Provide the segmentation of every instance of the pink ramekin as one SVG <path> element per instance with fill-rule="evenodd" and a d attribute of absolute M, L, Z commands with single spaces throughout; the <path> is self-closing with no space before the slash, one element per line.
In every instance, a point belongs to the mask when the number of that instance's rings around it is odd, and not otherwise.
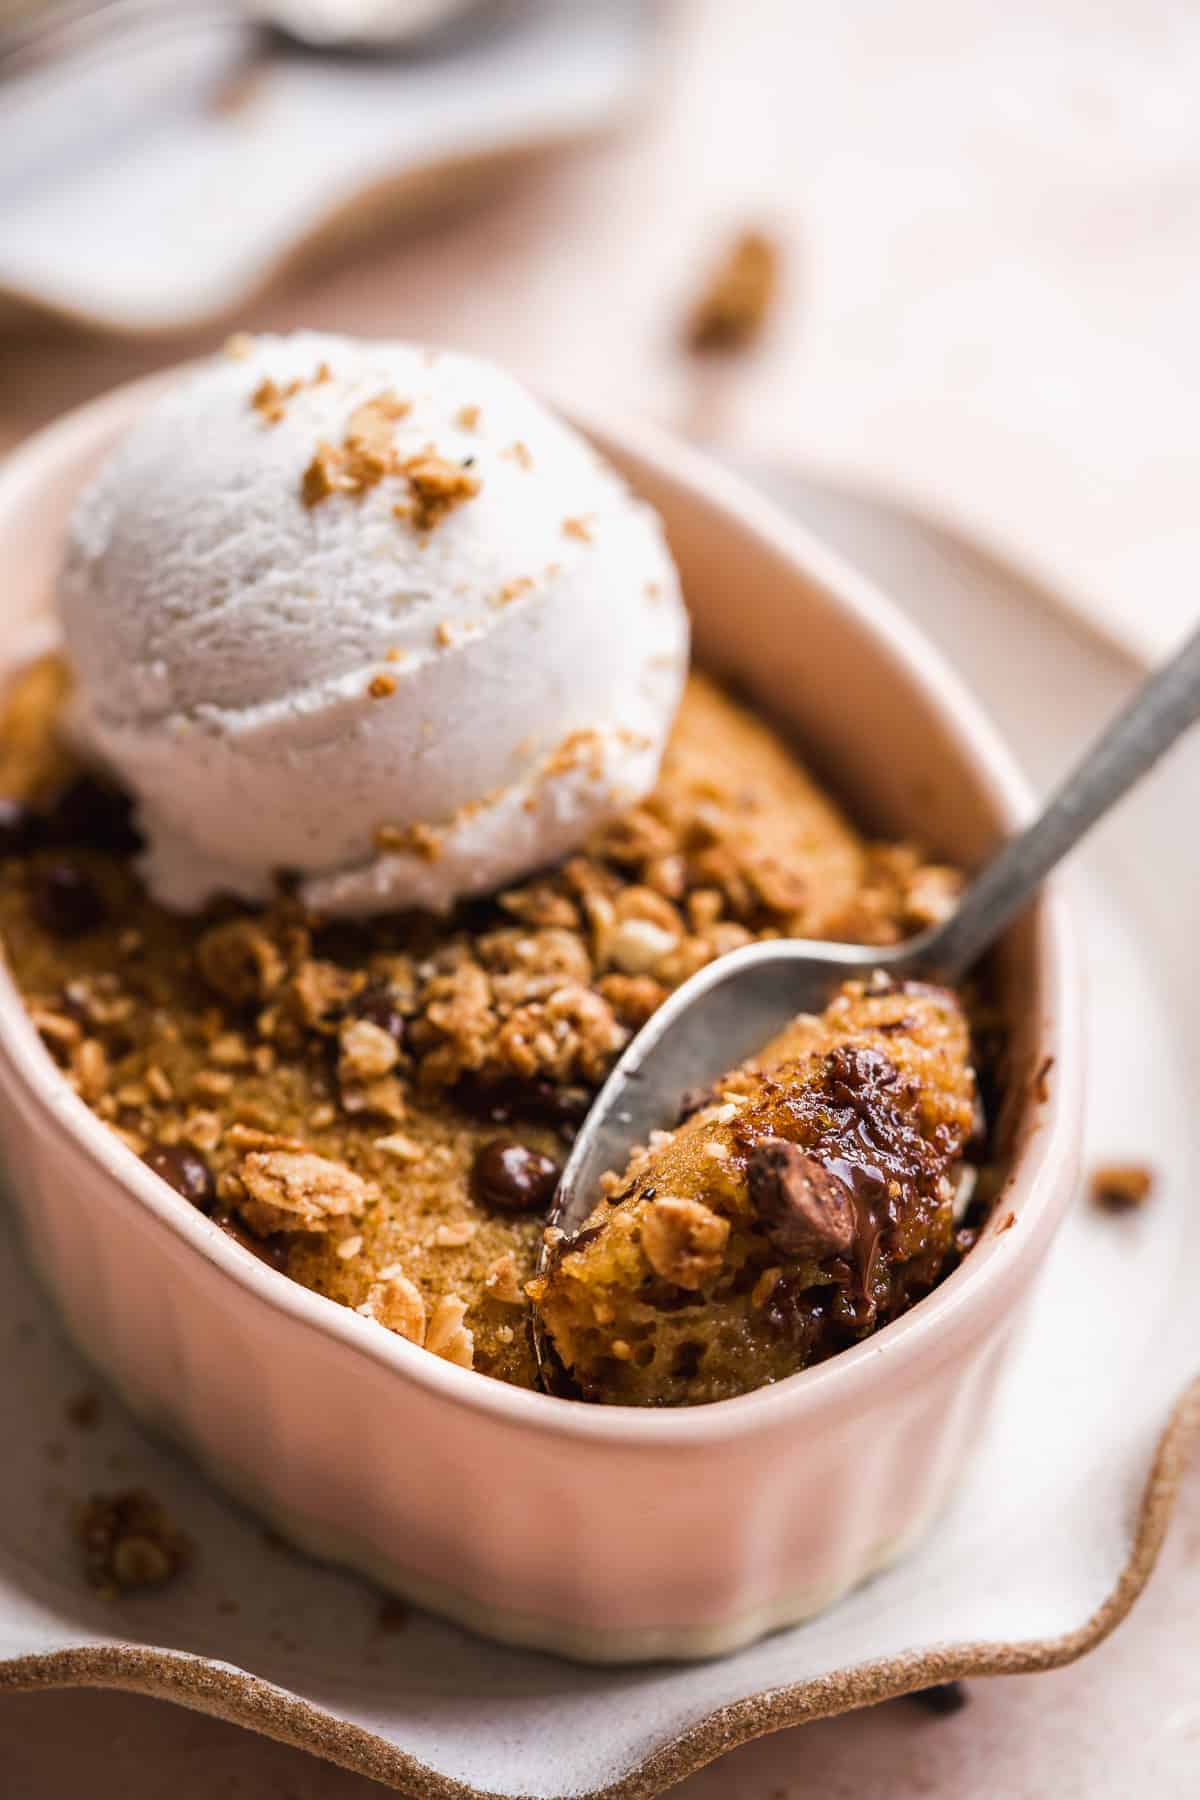
<path fill-rule="evenodd" d="M 39 1041 L 7 973 L 0 969 L 0 1133 L 33 1258 L 76 1342 L 137 1413 L 305 1549 L 364 1571 L 415 1602 L 500 1639 L 598 1661 L 710 1656 L 825 1607 L 932 1527 L 981 1432 L 1015 1324 L 1073 1189 L 1082 1098 L 1079 976 L 1058 900 L 1049 895 L 1008 939 L 1003 968 L 1025 1103 L 1010 1174 L 986 1234 L 960 1269 L 907 1316 L 832 1361 L 748 1396 L 685 1412 L 594 1407 L 517 1390 L 441 1361 L 261 1264 L 161 1183 L 76 1097 Z M 977 706 L 929 646 L 864 579 L 728 475 L 647 427 L 584 427 L 663 515 L 694 612 L 699 656 L 744 684 L 787 722 L 865 823 L 919 839 L 970 867 L 1028 810 L 1028 791 Z M 156 389 L 159 378 L 115 391 L 33 438 L 0 470 L 0 530 L 10 668 L 48 604 L 64 517 L 81 480 Z"/>

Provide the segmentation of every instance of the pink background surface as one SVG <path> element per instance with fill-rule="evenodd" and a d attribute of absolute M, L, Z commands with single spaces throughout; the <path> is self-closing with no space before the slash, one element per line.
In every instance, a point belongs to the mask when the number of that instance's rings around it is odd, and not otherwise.
<path fill-rule="evenodd" d="M 818 7 L 814 42 L 795 46 L 797 8 L 782 0 L 731 8 L 710 0 L 675 10 L 661 102 L 635 132 L 602 150 L 572 155 L 469 213 L 261 299 L 241 322 L 437 337 L 493 353 L 558 393 L 646 412 L 723 444 L 802 457 L 939 502 L 1032 554 L 1114 624 L 1161 645 L 1195 612 L 1198 353 L 1194 329 L 1200 209 L 1162 203 L 1200 179 L 1200 128 L 1194 106 L 1176 105 L 1200 67 L 1200 27 L 1168 8 L 1119 0 L 1100 27 L 1085 0 L 995 8 L 917 0 L 907 9 Z M 1084 1663 L 1050 1675 L 975 1683 L 971 1707 L 944 1721 L 904 1703 L 788 1733 L 739 1750 L 677 1791 L 699 1796 L 1014 1797 L 1193 1793 L 1200 1759 L 1200 1686 L 1195 1653 L 1200 1601 L 1200 1469 L 1191 1472 L 1160 1568 L 1127 1624 Z M 365 1797 L 374 1786 L 212 1721 L 145 1700 L 87 1693 L 0 1699 L 0 1769 L 11 1800 L 59 1800 L 60 1795 Z M 728 378 L 699 378 L 675 345 L 678 314 L 721 232 L 752 217 L 778 229 L 790 252 L 789 305 L 764 351 Z M 0 342 L 0 449 L 78 400 L 208 342 L 142 347 L 30 338 Z M 847 112 L 825 60 L 835 52 L 864 100 Z M 971 99 L 981 68 L 994 73 L 995 107 Z M 1069 66 L 1056 106 L 1044 105 L 1046 80 Z M 931 77 L 947 114 L 930 122 Z"/>

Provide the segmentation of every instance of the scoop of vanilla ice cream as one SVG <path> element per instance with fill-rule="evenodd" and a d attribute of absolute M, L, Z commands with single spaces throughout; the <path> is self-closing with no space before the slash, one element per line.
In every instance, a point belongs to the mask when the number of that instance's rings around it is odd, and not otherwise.
<path fill-rule="evenodd" d="M 579 436 L 498 369 L 471 357 L 412 346 L 305 334 L 253 340 L 203 366 L 154 403 L 107 460 L 73 512 L 59 587 L 62 626 L 77 681 L 76 736 L 134 792 L 147 845 L 142 869 L 152 894 L 166 906 L 192 911 L 219 891 L 262 900 L 283 869 L 299 876 L 301 897 L 318 912 L 353 915 L 410 906 L 440 909 L 555 860 L 652 787 L 685 675 L 689 635 L 675 570 L 655 516 Z"/>

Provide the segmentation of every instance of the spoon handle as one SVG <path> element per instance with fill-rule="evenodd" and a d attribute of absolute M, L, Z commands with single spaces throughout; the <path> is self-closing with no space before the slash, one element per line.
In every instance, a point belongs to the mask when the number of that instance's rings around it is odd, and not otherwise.
<path fill-rule="evenodd" d="M 1041 815 L 1024 831 L 1009 841 L 967 890 L 954 916 L 931 939 L 921 962 L 947 980 L 959 979 L 1027 902 L 1046 875 L 1074 848 L 1096 821 L 1137 782 L 1193 723 L 1200 719 L 1200 631 L 1196 630 L 1172 659 L 1152 674 L 1050 799 Z"/>

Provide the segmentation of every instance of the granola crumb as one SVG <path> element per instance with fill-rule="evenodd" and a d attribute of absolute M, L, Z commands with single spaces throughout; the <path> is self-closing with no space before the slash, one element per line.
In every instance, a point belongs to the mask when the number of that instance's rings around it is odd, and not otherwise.
<path fill-rule="evenodd" d="M 525 441 L 517 440 L 500 453 L 506 458 L 515 462 L 524 470 L 529 471 L 534 467 L 534 459 Z"/>
<path fill-rule="evenodd" d="M 592 531 L 588 520 L 581 516 L 570 516 L 563 519 L 562 527 L 563 534 L 579 541 L 591 543 L 592 539 Z"/>
<path fill-rule="evenodd" d="M 495 597 L 494 604 L 499 607 L 508 605 L 532 589 L 535 585 L 532 577 L 517 577 L 506 582 L 499 590 Z"/>
<path fill-rule="evenodd" d="M 1147 1166 L 1136 1164 L 1108 1164 L 1095 1169 L 1091 1181 L 1091 1193 L 1094 1204 L 1109 1212 L 1127 1212 L 1140 1209 L 1151 1196 L 1154 1188 L 1154 1175 Z"/>
<path fill-rule="evenodd" d="M 356 1309 L 361 1315 L 400 1335 L 419 1347 L 426 1343 L 426 1308 L 420 1291 L 408 1277 L 401 1273 L 392 1273 L 389 1279 L 372 1284 L 365 1301 Z"/>
<path fill-rule="evenodd" d="M 525 1299 L 521 1286 L 515 1259 L 512 1252 L 506 1252 L 490 1263 L 484 1278 L 485 1289 L 492 1298 L 504 1304 L 521 1305 Z"/>
<path fill-rule="evenodd" d="M 651 1268 L 664 1279 L 688 1290 L 697 1290 L 715 1277 L 721 1266 L 730 1233 L 730 1224 L 700 1201 L 663 1196 L 648 1207 L 642 1223 L 642 1246 Z"/>
<path fill-rule="evenodd" d="M 474 404 L 469 404 L 461 407 L 455 417 L 455 422 L 463 429 L 471 431 L 477 430 L 480 422 L 481 410 L 479 406 Z"/>
<path fill-rule="evenodd" d="M 397 689 L 397 683 L 395 677 L 384 673 L 378 673 L 370 682 L 368 688 L 368 695 L 374 699 L 382 699 L 394 695 Z"/>
<path fill-rule="evenodd" d="M 308 1152 L 270 1150 L 251 1151 L 242 1157 L 238 1173 L 245 1194 L 236 1202 L 239 1215 L 257 1235 L 265 1237 L 280 1231 L 324 1233 L 332 1230 L 341 1219 L 363 1212 L 373 1196 L 372 1186 L 345 1166 Z"/>
<path fill-rule="evenodd" d="M 408 480 L 413 506 L 413 523 L 418 531 L 427 532 L 433 529 L 454 509 L 480 492 L 481 481 L 468 467 L 430 452 L 408 458 L 402 465 L 402 471 Z"/>
<path fill-rule="evenodd" d="M 747 230 L 736 239 L 719 261 L 691 312 L 686 326 L 686 342 L 693 351 L 734 350 L 747 347 L 762 334 L 777 294 L 780 256 L 776 243 L 762 231 Z"/>
<path fill-rule="evenodd" d="M 464 1368 L 472 1368 L 474 1358 L 474 1335 L 464 1324 L 468 1305 L 457 1295 L 447 1295 L 438 1301 L 431 1316 L 424 1345 L 428 1351 Z"/>
<path fill-rule="evenodd" d="M 434 1230 L 433 1243 L 436 1248 L 456 1248 L 464 1246 L 477 1234 L 478 1226 L 476 1222 L 468 1220 L 460 1220 L 449 1223 L 441 1224 Z"/>
<path fill-rule="evenodd" d="M 141 1488 L 110 1494 L 93 1493 L 79 1510 L 76 1519 L 76 1538 L 83 1554 L 84 1572 L 89 1584 L 111 1597 L 130 1590 L 163 1585 L 185 1569 L 192 1555 L 190 1543 L 158 1500 Z"/>
<path fill-rule="evenodd" d="M 386 825 L 380 826 L 375 833 L 375 844 L 380 850 L 414 854 L 424 861 L 431 863 L 438 861 L 443 849 L 443 832 L 437 827 L 420 821 L 404 827 Z"/>

